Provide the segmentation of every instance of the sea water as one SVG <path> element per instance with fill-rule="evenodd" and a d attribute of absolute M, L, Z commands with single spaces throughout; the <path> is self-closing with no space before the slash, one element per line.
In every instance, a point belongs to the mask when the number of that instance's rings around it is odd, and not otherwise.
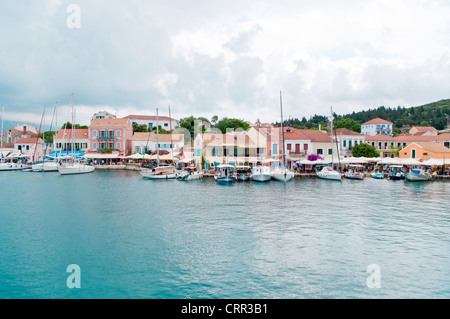
<path fill-rule="evenodd" d="M 339 182 L 308 178 L 297 178 L 286 184 L 274 181 L 265 183 L 241 182 L 230 185 L 220 185 L 211 178 L 188 182 L 173 180 L 144 180 L 138 172 L 124 171 L 96 171 L 90 174 L 62 176 L 57 173 L 0 172 L 0 298 L 149 298 L 153 299 L 192 298 L 289 298 L 450 298 L 450 182 L 440 181 L 415 183 L 367 178 L 363 181 L 347 180 Z"/>

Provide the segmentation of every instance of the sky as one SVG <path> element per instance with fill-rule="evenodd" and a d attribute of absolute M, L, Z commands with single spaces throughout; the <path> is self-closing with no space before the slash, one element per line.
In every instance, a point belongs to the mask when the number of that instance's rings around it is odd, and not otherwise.
<path fill-rule="evenodd" d="M 172 117 L 179 119 L 191 115 L 209 118 L 213 116 L 238 118 L 248 121 L 274 122 L 280 120 L 280 95 L 281 91 L 284 117 L 298 118 L 330 114 L 330 106 L 338 115 L 379 107 L 415 106 L 450 98 L 450 0 L 317 0 L 279 0 L 275 1 L 253 0 L 168 0 L 162 1 L 126 0 L 65 1 L 61 0 L 1 0 L 0 5 L 0 105 L 4 105 L 4 121 L 21 123 L 26 122 L 39 123 L 45 106 L 46 123 L 50 123 L 56 103 L 58 103 L 58 123 L 71 120 L 71 97 L 74 93 L 76 122 L 87 125 L 95 112 L 108 111 L 120 117 L 132 114 L 155 115 L 157 107 L 160 115 L 169 115 L 169 105 Z"/>

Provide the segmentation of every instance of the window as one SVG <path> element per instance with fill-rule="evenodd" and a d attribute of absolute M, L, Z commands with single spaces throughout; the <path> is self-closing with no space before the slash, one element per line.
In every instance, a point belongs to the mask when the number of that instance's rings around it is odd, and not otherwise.
<path fill-rule="evenodd" d="M 298 154 L 300 153 L 300 144 L 296 144 L 295 147 L 295 153 Z"/>
<path fill-rule="evenodd" d="M 304 146 L 303 150 L 304 148 L 304 151 L 306 151 L 308 150 L 308 144 L 305 143 Z"/>
<path fill-rule="evenodd" d="M 120 137 L 121 135 L 121 130 L 117 130 L 117 136 Z"/>
<path fill-rule="evenodd" d="M 323 155 L 323 149 L 318 149 L 317 151 L 317 155 Z"/>
<path fill-rule="evenodd" d="M 332 155 L 333 154 L 332 149 L 328 149 L 328 155 Z"/>
<path fill-rule="evenodd" d="M 347 140 L 343 140 L 343 147 L 347 147 Z"/>
<path fill-rule="evenodd" d="M 168 127 L 169 126 L 168 123 L 164 123 L 164 127 Z"/>
<path fill-rule="evenodd" d="M 116 145 L 119 150 L 121 147 L 121 143 L 119 142 L 117 142 Z"/>
<path fill-rule="evenodd" d="M 18 150 L 21 151 L 22 150 L 22 146 L 20 145 L 18 145 Z"/>
<path fill-rule="evenodd" d="M 93 149 L 96 149 L 97 147 L 97 143 L 95 142 L 93 142 Z"/>
<path fill-rule="evenodd" d="M 289 142 L 287 145 L 287 150 L 290 151 L 291 151 L 291 145 Z"/>
<path fill-rule="evenodd" d="M 274 154 L 278 154 L 278 145 L 274 143 L 272 147 L 272 153 Z"/>
<path fill-rule="evenodd" d="M 26 145 L 26 149 L 27 151 L 30 150 L 30 146 L 28 145 Z"/>
<path fill-rule="evenodd" d="M 349 148 L 352 148 L 352 142 L 353 141 L 349 140 Z"/>
<path fill-rule="evenodd" d="M 416 158 L 416 149 L 413 149 L 411 152 L 411 156 L 412 158 Z"/>
<path fill-rule="evenodd" d="M 212 156 L 215 156 L 215 148 L 213 148 L 212 151 Z"/>
<path fill-rule="evenodd" d="M 93 133 L 93 137 L 96 137 L 97 135 L 97 130 L 93 130 L 92 135 Z"/>

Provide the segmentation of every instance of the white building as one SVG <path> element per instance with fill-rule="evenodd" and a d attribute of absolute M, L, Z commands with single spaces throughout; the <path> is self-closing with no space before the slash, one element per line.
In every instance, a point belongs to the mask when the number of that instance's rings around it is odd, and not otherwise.
<path fill-rule="evenodd" d="M 361 125 L 361 134 L 373 136 L 378 135 L 383 135 L 392 136 L 393 130 L 393 123 L 382 119 L 380 118 L 375 118 Z"/>
<path fill-rule="evenodd" d="M 38 138 L 21 138 L 14 143 L 14 153 L 18 153 L 27 156 L 32 160 L 34 155 L 34 161 L 39 161 L 43 160 L 45 147 L 44 142 L 41 138 L 37 139 Z"/>
<path fill-rule="evenodd" d="M 335 139 L 336 136 L 339 147 L 339 155 L 341 156 L 348 157 L 352 156 L 352 150 L 355 146 L 360 144 L 365 143 L 365 137 L 364 135 L 345 128 L 336 129 L 336 133 L 327 132 L 327 134 Z"/>
<path fill-rule="evenodd" d="M 158 121 L 156 116 L 138 115 L 130 115 L 125 117 L 126 118 L 131 120 L 132 124 L 145 125 L 146 125 L 148 129 L 151 129 L 157 125 L 157 122 L 160 127 L 167 131 L 172 130 L 176 128 L 178 124 L 178 120 L 164 116 L 158 116 Z"/>
<path fill-rule="evenodd" d="M 116 117 L 115 115 L 110 113 L 106 111 L 102 111 L 95 113 L 91 119 L 91 123 L 94 119 L 115 119 Z"/>
<path fill-rule="evenodd" d="M 29 133 L 29 132 L 33 134 L 37 134 L 38 133 L 38 129 L 35 127 L 31 125 L 27 124 L 17 124 L 17 126 L 12 129 L 22 132 L 22 134 L 24 134 Z"/>

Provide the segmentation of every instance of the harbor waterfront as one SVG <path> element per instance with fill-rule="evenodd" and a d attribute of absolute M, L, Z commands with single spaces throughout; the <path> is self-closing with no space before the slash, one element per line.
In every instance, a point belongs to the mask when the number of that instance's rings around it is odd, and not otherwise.
<path fill-rule="evenodd" d="M 211 177 L 190 182 L 150 180 L 142 178 L 137 170 L 97 171 L 90 174 L 63 176 L 57 173 L 28 173 L 13 171 L 0 174 L 2 188 L 2 208 L 0 212 L 0 242 L 3 248 L 0 263 L 0 298 L 150 298 L 154 299 L 193 298 L 450 298 L 450 217 L 448 207 L 450 200 L 450 183 L 441 180 L 422 183 L 368 179 L 364 181 L 344 180 L 340 183 L 312 178 L 294 178 L 289 184 L 272 181 L 267 183 L 241 182 L 230 185 L 218 184 Z M 81 287 L 70 289 L 67 285 L 69 265 L 78 265 L 81 271 Z M 371 284 L 373 266 L 379 270 L 378 287 Z"/>

